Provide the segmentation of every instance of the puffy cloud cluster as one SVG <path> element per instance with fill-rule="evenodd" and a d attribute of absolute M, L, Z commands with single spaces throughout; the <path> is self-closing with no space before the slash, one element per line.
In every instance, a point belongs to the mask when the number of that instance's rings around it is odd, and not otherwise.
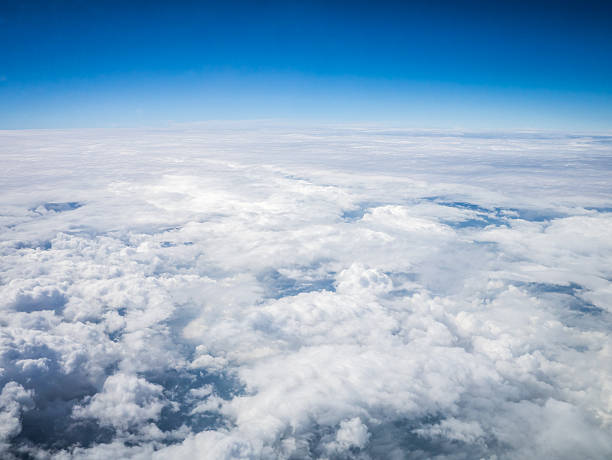
<path fill-rule="evenodd" d="M 22 410 L 27 410 L 32 408 L 32 392 L 25 390 L 23 386 L 13 381 L 11 381 L 5 384 L 0 395 L 0 448 L 5 450 L 9 447 L 6 444 L 9 440 L 19 434 L 21 430 L 20 414 Z"/>
<path fill-rule="evenodd" d="M 330 459 L 607 458 L 612 456 L 612 264 L 612 153 L 610 137 L 536 134 L 490 135 L 444 132 L 412 132 L 356 127 L 328 128 L 223 125 L 152 131 L 26 131 L 1 133 L 3 178 L 1 203 L 0 280 L 0 452 L 3 457 L 65 459 L 75 458 Z"/>

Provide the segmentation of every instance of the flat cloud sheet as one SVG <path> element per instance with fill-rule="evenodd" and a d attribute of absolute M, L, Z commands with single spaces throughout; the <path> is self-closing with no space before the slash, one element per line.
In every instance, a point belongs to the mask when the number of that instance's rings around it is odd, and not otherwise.
<path fill-rule="evenodd" d="M 433 131 L 410 131 L 354 126 L 325 127 L 228 123 L 155 130 L 0 131 L 1 202 L 0 285 L 0 452 L 3 458 L 376 459 L 525 459 L 600 459 L 612 457 L 612 351 L 610 339 L 612 301 L 612 137 L 540 133 L 486 134 Z"/>

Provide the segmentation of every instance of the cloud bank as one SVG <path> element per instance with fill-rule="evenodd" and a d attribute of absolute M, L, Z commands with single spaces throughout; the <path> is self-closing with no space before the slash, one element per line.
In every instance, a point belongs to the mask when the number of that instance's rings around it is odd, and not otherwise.
<path fill-rule="evenodd" d="M 2 180 L 0 261 L 0 451 L 3 458 L 78 459 L 134 458 L 269 459 L 520 459 L 524 458 L 599 459 L 612 457 L 612 349 L 610 339 L 612 304 L 612 137 L 538 133 L 482 134 L 355 127 L 306 127 L 224 124 L 160 130 L 7 131 L 0 133 Z"/>

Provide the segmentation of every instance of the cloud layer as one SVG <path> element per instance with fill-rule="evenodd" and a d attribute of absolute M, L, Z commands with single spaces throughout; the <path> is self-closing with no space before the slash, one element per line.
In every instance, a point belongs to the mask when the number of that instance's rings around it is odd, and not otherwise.
<path fill-rule="evenodd" d="M 607 458 L 612 455 L 612 353 L 610 334 L 612 306 L 612 145 L 610 137 L 526 133 L 486 135 L 455 132 L 415 132 L 357 127 L 303 127 L 228 124 L 153 131 L 8 131 L 0 133 L 2 178 L 0 264 L 0 450 L 4 457 L 69 458 L 336 459 Z"/>

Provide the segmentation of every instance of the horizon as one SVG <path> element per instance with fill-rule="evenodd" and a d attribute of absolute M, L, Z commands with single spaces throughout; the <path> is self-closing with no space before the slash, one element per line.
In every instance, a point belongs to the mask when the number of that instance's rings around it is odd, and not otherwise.
<path fill-rule="evenodd" d="M 72 132 L 103 131 L 158 131 L 197 130 L 201 128 L 242 126 L 246 129 L 256 126 L 270 128 L 287 128 L 302 129 L 307 127 L 316 128 L 333 128 L 378 131 L 400 131 L 407 136 L 425 134 L 472 135 L 510 136 L 517 135 L 580 136 L 580 137 L 599 136 L 605 137 L 612 136 L 612 130 L 582 129 L 568 130 L 561 128 L 536 129 L 522 128 L 494 129 L 486 128 L 442 127 L 424 127 L 399 123 L 371 122 L 351 122 L 335 121 L 324 122 L 319 120 L 269 119 L 215 119 L 186 122 L 165 122 L 137 125 L 108 126 L 44 127 L 0 128 L 0 132 L 41 131 L 55 132 L 68 131 Z"/>

